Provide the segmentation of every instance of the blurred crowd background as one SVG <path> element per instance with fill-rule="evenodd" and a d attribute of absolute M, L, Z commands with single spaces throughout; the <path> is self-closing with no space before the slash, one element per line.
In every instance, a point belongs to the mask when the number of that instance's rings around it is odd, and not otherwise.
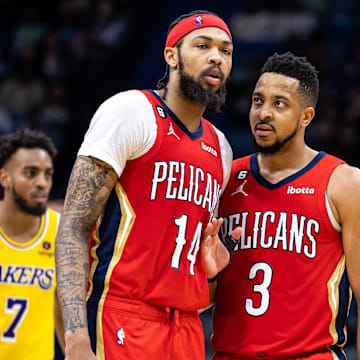
<path fill-rule="evenodd" d="M 55 173 L 52 199 L 64 198 L 68 178 L 79 147 L 92 115 L 101 102 L 117 92 L 131 88 L 154 88 L 165 69 L 163 50 L 168 26 L 177 16 L 195 9 L 206 9 L 216 12 L 228 22 L 233 33 L 234 45 L 233 68 L 228 88 L 228 98 L 226 106 L 220 114 L 206 113 L 207 117 L 226 134 L 233 148 L 235 158 L 252 152 L 253 143 L 248 124 L 248 114 L 252 90 L 259 70 L 267 56 L 289 50 L 300 56 L 306 56 L 320 71 L 320 96 L 315 119 L 307 132 L 307 141 L 313 148 L 323 150 L 341 157 L 353 165 L 360 166 L 358 150 L 360 107 L 360 3 L 356 0 L 238 0 L 222 2 L 211 0 L 183 0 L 179 2 L 160 0 L 153 2 L 141 0 L 66 0 L 38 1 L 0 0 L 0 135 L 26 127 L 43 130 L 52 137 L 59 151 L 55 161 Z M 349 339 L 347 349 L 349 360 L 354 358 L 356 308 L 352 306 L 349 320 Z M 208 342 L 211 331 L 211 313 L 208 311 L 202 315 L 209 359 L 212 352 Z"/>

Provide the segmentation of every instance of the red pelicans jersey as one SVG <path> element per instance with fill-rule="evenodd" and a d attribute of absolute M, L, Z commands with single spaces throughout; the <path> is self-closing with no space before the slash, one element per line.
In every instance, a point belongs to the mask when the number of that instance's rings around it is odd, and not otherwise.
<path fill-rule="evenodd" d="M 228 181 L 233 153 L 223 134 L 203 118 L 200 127 L 194 134 L 188 131 L 155 92 L 132 90 L 116 95 L 101 106 L 95 114 L 79 154 L 99 158 L 112 166 L 119 176 L 118 182 L 112 192 L 92 234 L 90 281 L 87 304 L 101 308 L 106 305 L 108 299 L 124 298 L 143 301 L 149 304 L 174 308 L 185 311 L 194 311 L 208 305 L 208 290 L 206 274 L 199 251 L 202 231 L 212 217 L 224 181 Z"/>
<path fill-rule="evenodd" d="M 223 233 L 230 233 L 235 226 L 240 225 L 245 229 L 231 263 L 219 277 L 215 301 L 212 345 L 219 352 L 227 353 L 231 356 L 247 359 L 285 359 L 305 357 L 318 352 L 323 354 L 321 359 L 346 359 L 342 348 L 346 341 L 345 321 L 347 316 L 351 298 L 345 265 L 340 229 L 331 212 L 326 195 L 326 190 L 329 178 L 335 168 L 344 162 L 321 151 L 310 163 L 301 170 L 276 184 L 270 183 L 260 175 L 255 154 L 234 161 L 228 186 L 220 203 L 219 215 L 225 218 Z"/>

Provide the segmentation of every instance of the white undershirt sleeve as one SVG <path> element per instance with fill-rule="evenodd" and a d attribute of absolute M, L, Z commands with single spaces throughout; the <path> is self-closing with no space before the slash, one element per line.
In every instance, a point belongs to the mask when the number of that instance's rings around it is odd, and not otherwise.
<path fill-rule="evenodd" d="M 144 154 L 152 147 L 155 142 L 157 133 L 157 128 L 156 119 L 152 107 L 150 103 L 142 92 L 134 90 L 119 93 L 106 100 L 98 109 L 91 120 L 89 128 L 85 135 L 83 142 L 78 152 L 78 155 L 89 156 L 99 159 L 110 165 L 115 171 L 119 178 L 128 160 L 136 159 Z"/>
<path fill-rule="evenodd" d="M 225 190 L 228 183 L 231 171 L 232 162 L 233 158 L 233 153 L 230 145 L 225 136 L 222 132 L 215 128 L 216 131 L 219 139 L 223 168 L 223 184 L 220 193 L 220 199 L 222 194 Z M 214 217 L 218 217 L 219 204 L 219 200 L 214 211 Z"/>
<path fill-rule="evenodd" d="M 223 176 L 223 183 L 221 191 L 222 194 L 228 183 L 230 175 L 232 162 L 233 158 L 233 153 L 230 145 L 224 134 L 222 132 L 215 128 L 217 132 L 219 139 L 220 146 L 224 173 Z"/>

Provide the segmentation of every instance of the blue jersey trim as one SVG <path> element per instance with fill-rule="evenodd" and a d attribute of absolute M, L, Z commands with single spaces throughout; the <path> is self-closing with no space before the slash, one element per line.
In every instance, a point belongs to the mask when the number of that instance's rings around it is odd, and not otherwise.
<path fill-rule="evenodd" d="M 92 278 L 93 288 L 90 296 L 87 303 L 92 306 L 92 309 L 97 307 L 99 301 L 104 290 L 105 278 L 111 261 L 113 257 L 117 234 L 121 218 L 121 208 L 115 190 L 113 190 L 109 196 L 101 223 L 97 230 L 99 235 L 100 243 L 96 251 L 97 256 L 99 260 Z M 106 242 L 102 240 L 106 238 Z"/>
<path fill-rule="evenodd" d="M 321 150 L 314 158 L 310 163 L 300 170 L 286 178 L 275 184 L 269 182 L 260 174 L 257 162 L 257 153 L 252 154 L 250 160 L 250 170 L 255 180 L 257 181 L 265 187 L 272 190 L 280 188 L 280 187 L 289 183 L 301 176 L 308 171 L 314 167 L 327 153 Z"/>
<path fill-rule="evenodd" d="M 344 329 L 348 313 L 350 302 L 349 290 L 350 286 L 347 275 L 346 270 L 345 270 L 340 281 L 339 286 L 339 309 L 335 325 L 336 331 L 338 335 L 338 344 L 343 344 L 346 339 Z"/>
<path fill-rule="evenodd" d="M 158 101 L 161 103 L 165 110 L 173 120 L 182 130 L 187 136 L 194 140 L 198 139 L 199 138 L 203 135 L 203 121 L 201 117 L 200 121 L 200 129 L 194 132 L 190 132 L 186 127 L 178 118 L 172 111 L 164 102 L 155 91 L 151 90 L 144 90 L 151 93 L 158 99 Z"/>
<path fill-rule="evenodd" d="M 97 318 L 99 301 L 104 290 L 105 279 L 107 271 L 113 256 L 117 233 L 121 217 L 121 208 L 115 190 L 113 190 L 110 195 L 105 209 L 102 221 L 98 229 L 99 239 L 100 237 L 100 243 L 96 251 L 97 256 L 99 260 L 92 278 L 93 288 L 90 296 L 87 302 L 88 326 L 89 333 L 91 340 L 91 345 L 92 349 L 96 354 L 97 338 Z M 114 219 L 120 219 L 115 222 Z M 107 239 L 107 241 L 103 241 L 103 239 Z"/>
<path fill-rule="evenodd" d="M 87 314 L 88 328 L 92 351 L 96 354 L 97 340 L 97 328 L 96 324 L 97 316 L 97 306 L 94 307 L 88 304 L 87 307 Z"/>
<path fill-rule="evenodd" d="M 330 346 L 331 351 L 334 353 L 337 358 L 337 359 L 342 360 L 347 360 L 346 356 L 343 350 L 337 346 L 335 345 L 331 345 L 333 346 Z"/>

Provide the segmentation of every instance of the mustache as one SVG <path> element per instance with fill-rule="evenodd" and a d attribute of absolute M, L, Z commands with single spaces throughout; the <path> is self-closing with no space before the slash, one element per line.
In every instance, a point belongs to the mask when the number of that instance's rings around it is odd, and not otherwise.
<path fill-rule="evenodd" d="M 275 127 L 270 123 L 265 121 L 259 120 L 261 121 L 258 121 L 255 125 L 255 131 L 258 127 L 259 126 L 263 125 L 270 126 L 274 132 L 275 131 L 276 131 Z"/>
<path fill-rule="evenodd" d="M 209 67 L 208 68 L 203 70 L 200 74 L 201 77 L 209 75 L 213 73 L 215 73 L 220 77 L 221 81 L 223 81 L 225 77 L 224 73 L 223 72 L 220 67 L 216 65 L 213 65 Z"/>
<path fill-rule="evenodd" d="M 48 197 L 49 193 L 50 192 L 45 191 L 41 191 L 37 190 L 32 192 L 31 191 L 31 196 L 34 197 L 41 197 L 45 196 Z"/>

